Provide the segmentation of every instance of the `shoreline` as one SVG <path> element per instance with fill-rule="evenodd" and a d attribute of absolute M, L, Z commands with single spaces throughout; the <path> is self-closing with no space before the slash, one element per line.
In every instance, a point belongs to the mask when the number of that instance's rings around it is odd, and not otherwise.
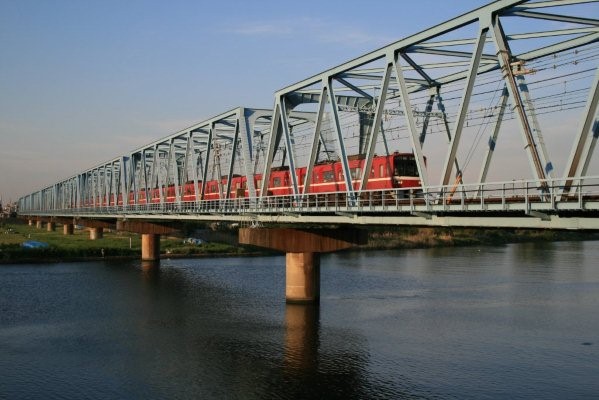
<path fill-rule="evenodd" d="M 13 264 L 37 264 L 65 262 L 141 260 L 141 241 L 139 235 L 119 232 L 106 232 L 103 239 L 90 241 L 88 232 L 81 230 L 66 236 L 56 231 L 41 230 L 13 220 L 3 224 L 0 234 L 0 265 Z M 513 243 L 599 240 L 599 231 L 555 231 L 551 230 L 450 228 L 438 227 L 373 226 L 367 228 L 369 243 L 340 251 L 366 251 L 475 246 L 501 246 Z M 165 237 L 161 239 L 161 250 L 160 259 L 243 257 L 269 256 L 285 254 L 272 250 L 240 245 L 237 241 L 237 229 L 224 228 L 206 232 L 205 242 L 199 245 L 185 243 L 182 237 Z M 20 246 L 26 240 L 35 240 L 48 243 L 50 247 L 42 249 L 25 249 Z"/>

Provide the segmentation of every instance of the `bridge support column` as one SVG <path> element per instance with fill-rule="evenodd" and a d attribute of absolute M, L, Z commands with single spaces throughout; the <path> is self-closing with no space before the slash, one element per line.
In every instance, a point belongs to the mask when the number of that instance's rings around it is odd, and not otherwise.
<path fill-rule="evenodd" d="M 90 240 L 95 240 L 102 239 L 103 237 L 103 228 L 99 227 L 95 227 L 97 228 L 90 228 Z"/>
<path fill-rule="evenodd" d="M 36 223 L 36 228 L 38 229 L 42 229 L 43 227 L 43 222 L 41 220 L 37 220 Z"/>
<path fill-rule="evenodd" d="M 240 244 L 246 244 L 278 250 L 286 253 L 286 302 L 291 303 L 318 303 L 320 296 L 320 252 L 330 252 L 348 248 L 358 244 L 364 244 L 368 241 L 365 232 L 357 229 L 325 229 L 303 230 L 276 228 L 270 229 L 244 228 L 239 230 L 239 240 Z"/>
<path fill-rule="evenodd" d="M 157 262 L 160 258 L 160 234 L 141 234 L 142 254 L 142 261 L 152 261 Z"/>
<path fill-rule="evenodd" d="M 311 303 L 318 302 L 320 297 L 320 253 L 310 252 L 297 253 L 289 252 L 286 255 L 286 303 Z"/>
<path fill-rule="evenodd" d="M 31 226 L 35 225 L 34 224 L 34 221 L 30 219 L 28 221 L 28 225 Z"/>
<path fill-rule="evenodd" d="M 47 225 L 47 231 L 52 232 L 50 231 L 54 231 L 56 226 L 54 222 L 48 222 Z"/>
<path fill-rule="evenodd" d="M 64 224 L 63 227 L 63 234 L 66 235 L 73 235 L 74 231 L 74 225 L 72 224 Z"/>

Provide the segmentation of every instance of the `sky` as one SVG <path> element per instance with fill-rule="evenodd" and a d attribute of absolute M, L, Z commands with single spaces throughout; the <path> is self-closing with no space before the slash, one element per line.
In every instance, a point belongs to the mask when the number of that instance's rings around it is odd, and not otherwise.
<path fill-rule="evenodd" d="M 154 1 L 0 0 L 0 195 L 5 202 L 46 186 L 237 106 L 271 108 L 275 91 L 375 49 L 488 3 L 484 0 L 439 1 L 435 0 L 371 2 L 357 1 L 218 1 L 184 0 Z"/>

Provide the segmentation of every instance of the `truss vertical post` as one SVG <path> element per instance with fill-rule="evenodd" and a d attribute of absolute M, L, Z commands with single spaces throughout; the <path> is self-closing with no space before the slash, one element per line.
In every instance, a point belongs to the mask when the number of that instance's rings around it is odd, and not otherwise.
<path fill-rule="evenodd" d="M 276 149 L 276 145 L 278 141 L 278 138 L 281 134 L 279 128 L 280 117 L 282 112 L 280 108 L 280 96 L 277 95 L 273 112 L 270 132 L 269 143 L 266 157 L 265 158 L 264 172 L 262 178 L 260 198 L 267 196 L 268 184 L 270 176 L 270 171 Z"/>
<path fill-rule="evenodd" d="M 366 156 L 360 182 L 359 191 L 360 192 L 366 188 L 370 175 L 370 171 L 372 166 L 372 162 L 376 146 L 379 130 L 381 128 L 382 116 L 386 100 L 393 64 L 393 60 L 387 60 L 387 63 L 381 86 L 380 95 L 376 103 L 375 114 L 368 140 L 368 144 L 366 150 Z"/>
<path fill-rule="evenodd" d="M 246 178 L 246 183 L 248 191 L 248 195 L 251 199 L 255 199 L 256 195 L 256 191 L 253 174 L 252 161 L 254 156 L 253 147 L 253 140 L 252 142 L 255 120 L 257 119 L 253 115 L 250 120 L 250 111 L 243 108 L 239 108 L 237 117 L 239 129 L 239 133 L 242 147 L 241 151 L 244 170 Z"/>
<path fill-rule="evenodd" d="M 112 162 L 108 165 L 105 165 L 104 168 L 105 179 L 106 199 L 106 206 L 109 207 L 110 205 L 111 197 L 113 197 L 114 166 L 114 162 Z M 108 173 L 110 173 L 109 175 L 108 177 Z"/>
<path fill-rule="evenodd" d="M 188 134 L 188 141 L 187 145 L 190 159 L 191 157 L 191 164 L 187 166 L 188 174 L 190 166 L 192 171 L 193 188 L 196 200 L 196 202 L 199 202 L 200 196 L 198 185 L 198 179 L 197 162 L 193 132 L 191 130 Z"/>
<path fill-rule="evenodd" d="M 146 205 L 150 203 L 150 199 L 151 199 L 149 191 L 148 176 L 147 165 L 147 161 L 146 150 L 145 148 L 142 152 L 141 165 L 140 174 L 141 172 L 141 178 L 143 178 L 144 190 L 146 191 L 144 192 L 146 199 Z M 152 179 L 152 175 L 150 173 L 150 180 Z M 151 165 L 151 169 L 153 168 Z"/>
<path fill-rule="evenodd" d="M 237 119 L 235 125 L 234 136 L 232 144 L 231 157 L 229 164 L 227 176 L 227 183 L 226 190 L 225 199 L 229 199 L 231 192 L 232 179 L 237 151 L 239 138 L 240 124 L 239 114 L 237 114 Z"/>
<path fill-rule="evenodd" d="M 330 102 L 329 102 L 333 117 L 333 121 L 337 138 L 340 159 L 342 166 L 349 204 L 353 206 L 355 203 L 355 198 L 347 155 L 344 141 L 339 120 L 337 99 L 336 99 L 333 88 L 333 77 L 327 77 L 326 86 Z"/>
<path fill-rule="evenodd" d="M 406 119 L 411 141 L 412 148 L 415 154 L 416 162 L 422 186 L 427 187 L 428 185 L 428 179 L 425 162 L 420 143 L 419 135 L 417 131 L 410 99 L 409 94 L 401 66 L 399 59 L 400 56 L 399 51 L 392 56 L 394 65 L 396 78 L 400 91 L 402 110 Z"/>
<path fill-rule="evenodd" d="M 323 82 L 320 93 L 320 97 L 316 119 L 312 138 L 311 153 L 307 167 L 303 190 L 303 194 L 306 195 L 309 191 L 312 181 L 312 177 L 314 166 L 317 160 L 318 153 L 321 134 L 321 128 L 325 105 L 328 101 L 327 96 L 328 96 L 325 82 Z"/>
<path fill-rule="evenodd" d="M 159 176 L 159 170 L 160 166 L 159 164 L 158 145 L 154 145 L 152 157 L 152 161 L 150 175 L 150 190 L 146 190 L 149 199 L 148 202 L 149 204 L 151 201 L 151 192 L 156 187 L 160 197 L 160 201 L 162 202 L 162 192 L 160 187 Z"/>
<path fill-rule="evenodd" d="M 291 136 L 291 132 L 289 127 L 288 118 L 289 113 L 288 113 L 286 105 L 286 101 L 284 96 L 280 96 L 278 99 L 279 103 L 280 115 L 281 120 L 282 132 L 284 136 L 285 141 L 285 145 L 287 150 L 289 167 L 289 174 L 291 178 L 292 182 L 293 194 L 297 197 L 299 190 L 296 171 L 295 166 L 295 160 L 294 141 Z"/>
<path fill-rule="evenodd" d="M 532 171 L 541 185 L 546 189 L 545 174 L 544 169 L 538 153 L 536 144 L 522 100 L 511 66 L 512 56 L 499 19 L 498 15 L 492 16 L 492 37 L 496 47 L 499 64 L 503 73 L 503 78 L 506 82 L 513 109 L 515 110 L 519 120 L 521 130 L 525 143 L 525 148 L 528 148 L 528 155 Z"/>
<path fill-rule="evenodd" d="M 186 193 L 186 189 L 187 185 L 192 179 L 190 179 L 190 174 L 189 169 L 191 164 L 190 160 L 191 156 L 190 151 L 191 141 L 190 134 L 189 132 L 184 135 L 185 143 L 185 154 L 183 159 L 182 172 L 182 183 L 183 181 L 182 188 L 183 186 L 182 193 L 182 202 Z"/>
<path fill-rule="evenodd" d="M 206 185 L 207 179 L 209 162 L 211 154 L 215 127 L 215 122 L 212 122 L 209 127 L 208 138 L 206 149 L 206 154 L 204 162 L 203 170 L 201 194 L 203 200 L 205 198 Z"/>
<path fill-rule="evenodd" d="M 566 194 L 570 192 L 575 177 L 580 177 L 586 174 L 599 133 L 599 107 L 599 69 L 598 67 L 593 84 L 590 89 L 583 116 L 567 165 L 564 178 L 565 182 L 562 194 Z"/>
<path fill-rule="evenodd" d="M 181 203 L 180 183 L 179 174 L 179 168 L 176 151 L 175 140 L 173 137 L 170 141 L 169 152 L 169 157 L 168 161 L 169 167 L 167 169 L 166 190 L 168 191 L 169 181 L 168 174 L 172 174 L 172 180 L 174 187 L 175 197 L 175 201 L 180 207 Z"/>
<path fill-rule="evenodd" d="M 130 166 L 128 165 L 131 161 L 131 157 L 122 156 L 120 159 L 121 168 L 120 171 L 120 191 L 122 198 L 122 203 L 124 210 L 128 206 L 129 198 L 129 192 L 131 188 L 130 173 Z M 117 197 L 117 204 L 118 202 L 118 195 Z"/>
<path fill-rule="evenodd" d="M 481 184 L 478 191 L 478 195 L 482 197 L 482 185 L 486 180 L 486 178 L 491 161 L 495 148 L 498 136 L 504 115 L 508 97 L 508 92 L 506 87 L 504 86 L 501 97 L 497 120 L 496 120 L 493 132 L 489 138 L 487 150 L 483 160 L 482 168 L 481 169 L 478 182 L 482 183 Z"/>
<path fill-rule="evenodd" d="M 457 150 L 460 141 L 463 128 L 476 77 L 487 35 L 488 27 L 482 25 L 479 20 L 480 27 L 474 51 L 471 59 L 464 89 L 452 135 L 451 136 L 450 143 L 442 175 L 441 185 L 445 186 L 449 184 L 452 167 L 455 162 Z M 461 171 L 456 171 L 456 174 L 461 174 Z"/>

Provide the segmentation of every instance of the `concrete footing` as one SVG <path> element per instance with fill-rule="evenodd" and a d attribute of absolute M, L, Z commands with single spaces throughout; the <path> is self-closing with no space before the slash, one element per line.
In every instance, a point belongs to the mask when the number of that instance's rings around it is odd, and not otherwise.
<path fill-rule="evenodd" d="M 43 222 L 39 220 L 37 221 L 36 222 L 36 228 L 38 229 L 42 229 L 43 227 Z"/>
<path fill-rule="evenodd" d="M 142 261 L 158 261 L 160 258 L 160 234 L 141 234 L 142 254 Z"/>
<path fill-rule="evenodd" d="M 314 303 L 319 301 L 320 295 L 320 254 L 312 252 L 304 252 L 300 253 L 286 253 L 286 303 Z"/>
<path fill-rule="evenodd" d="M 63 227 L 63 234 L 66 235 L 73 235 L 74 231 L 74 225 L 72 224 L 64 224 Z"/>
<path fill-rule="evenodd" d="M 47 225 L 47 231 L 54 231 L 56 226 L 57 225 L 53 222 L 48 222 Z"/>
<path fill-rule="evenodd" d="M 91 240 L 95 240 L 102 239 L 103 237 L 103 228 L 97 227 L 99 228 L 90 228 L 90 238 Z"/>
<path fill-rule="evenodd" d="M 34 221 L 32 220 L 28 220 L 28 224 L 29 226 L 33 226 L 34 225 Z"/>

